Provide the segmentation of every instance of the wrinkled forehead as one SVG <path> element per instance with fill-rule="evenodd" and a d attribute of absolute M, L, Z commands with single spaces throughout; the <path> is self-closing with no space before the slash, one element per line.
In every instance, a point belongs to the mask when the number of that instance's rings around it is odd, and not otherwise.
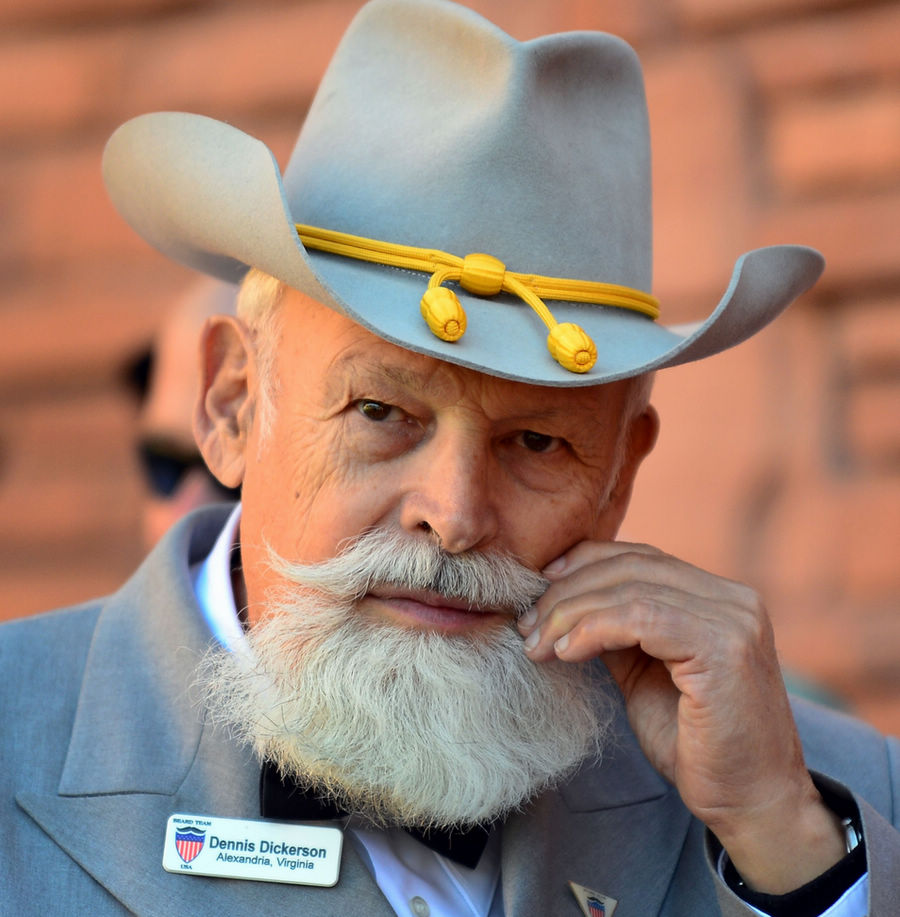
<path fill-rule="evenodd" d="M 582 416 L 585 421 L 604 410 L 622 405 L 627 383 L 613 383 L 590 388 L 570 389 L 529 384 L 496 377 L 399 348 L 377 339 L 346 351 L 331 367 L 325 381 L 327 389 L 337 397 L 344 393 L 372 391 L 384 399 L 412 398 L 434 406 L 467 405 L 478 408 L 492 420 L 507 417 L 553 417 L 561 419 L 573 415 Z"/>
<path fill-rule="evenodd" d="M 577 415 L 585 422 L 601 414 L 607 417 L 623 409 L 632 380 L 575 388 L 539 385 L 502 378 L 404 348 L 381 338 L 349 318 L 295 290 L 288 289 L 283 300 L 278 369 L 283 381 L 297 377 L 306 391 L 318 391 L 330 400 L 345 398 L 417 398 L 437 406 L 463 402 L 480 405 L 489 415 Z"/>
<path fill-rule="evenodd" d="M 316 377 L 307 377 L 308 383 L 318 386 L 317 403 L 323 412 L 331 417 L 356 402 L 369 399 L 399 407 L 412 419 L 427 426 L 436 418 L 455 416 L 470 429 L 499 433 L 525 429 L 547 433 L 594 450 L 608 441 L 610 434 L 621 429 L 629 401 L 630 381 L 573 389 L 536 385 L 503 379 L 403 349 L 366 333 L 345 349 Z"/>

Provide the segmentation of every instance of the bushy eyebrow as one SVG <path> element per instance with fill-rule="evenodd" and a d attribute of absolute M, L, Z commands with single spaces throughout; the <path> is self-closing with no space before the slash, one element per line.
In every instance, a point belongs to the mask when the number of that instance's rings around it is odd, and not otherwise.
<path fill-rule="evenodd" d="M 443 385 L 435 386 L 433 376 L 412 369 L 376 359 L 361 354 L 357 351 L 347 351 L 333 364 L 329 373 L 329 390 L 334 393 L 345 390 L 348 383 L 365 384 L 373 384 L 386 383 L 397 389 L 418 392 L 428 389 L 443 388 Z"/>
<path fill-rule="evenodd" d="M 451 395 L 459 391 L 454 378 L 440 371 L 425 371 L 379 358 L 359 349 L 350 349 L 341 354 L 331 366 L 328 376 L 328 392 L 336 399 L 345 398 L 349 389 L 358 389 L 372 385 L 373 389 L 383 386 L 384 391 L 382 397 L 387 400 L 405 395 L 440 398 L 445 395 Z M 564 424 L 571 427 L 573 423 L 571 408 L 567 405 L 532 404 L 521 412 L 511 412 L 505 416 L 508 422 L 521 422 L 523 430 L 542 424 Z"/>

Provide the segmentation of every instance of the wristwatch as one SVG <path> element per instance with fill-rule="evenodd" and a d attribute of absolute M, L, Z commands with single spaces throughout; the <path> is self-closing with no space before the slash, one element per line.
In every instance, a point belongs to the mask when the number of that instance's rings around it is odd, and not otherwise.
<path fill-rule="evenodd" d="M 848 854 L 858 847 L 861 841 L 861 833 L 852 817 L 844 817 L 841 821 L 845 834 L 845 847 Z"/>

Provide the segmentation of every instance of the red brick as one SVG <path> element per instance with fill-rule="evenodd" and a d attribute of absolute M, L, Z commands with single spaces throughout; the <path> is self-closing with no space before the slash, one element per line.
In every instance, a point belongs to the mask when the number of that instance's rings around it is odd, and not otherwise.
<path fill-rule="evenodd" d="M 361 0 L 311 0 L 301 5 L 221 8 L 203 16 L 163 19 L 120 39 L 128 51 L 129 63 L 115 89 L 115 108 L 126 114 L 162 108 L 182 108 L 231 119 L 237 113 L 282 107 L 295 111 L 297 129 L 306 106 L 347 24 L 360 6 Z M 548 31 L 600 27 L 637 38 L 651 32 L 659 18 L 637 4 L 612 4 L 600 17 L 594 4 L 579 0 L 556 5 L 536 4 L 512 8 L 501 0 L 481 0 L 470 5 L 486 14 L 522 40 Z"/>
<path fill-rule="evenodd" d="M 120 560 L 117 545 L 122 542 L 111 533 L 100 542 L 84 543 L 86 550 L 74 557 L 69 553 L 57 552 L 51 564 L 46 559 L 50 546 L 46 545 L 35 555 L 42 560 L 26 564 L 11 562 L 6 552 L 0 553 L 0 561 L 8 567 L 2 578 L 4 601 L 0 609 L 0 621 L 16 618 L 77 604 L 89 599 L 109 594 L 116 590 L 133 570 L 135 564 Z M 52 575 L 47 574 L 52 565 Z"/>
<path fill-rule="evenodd" d="M 643 40 L 659 31 L 664 19 L 664 13 L 659 4 L 642 0 L 609 0 L 601 4 L 593 0 L 558 0 L 550 2 L 512 3 L 507 0 L 469 0 L 464 5 L 470 6 L 516 38 L 523 41 L 554 32 L 586 29 L 610 32 L 620 36 L 633 43 Z"/>
<path fill-rule="evenodd" d="M 53 444 L 57 451 L 57 465 L 39 474 L 22 475 L 18 466 L 18 459 L 34 458 L 38 454 L 26 443 L 18 443 L 15 452 L 16 465 L 5 472 L 4 485 L 0 493 L 0 507 L 6 520 L 0 527 L 0 556 L 16 560 L 15 566 L 23 568 L 42 555 L 47 551 L 71 552 L 74 546 L 85 541 L 93 542 L 99 548 L 104 541 L 110 542 L 126 534 L 130 543 L 130 561 L 135 564 L 140 558 L 139 507 L 137 496 L 138 478 L 136 472 L 117 478 L 109 472 L 108 451 L 95 442 L 91 451 L 94 475 L 90 476 L 85 472 L 76 473 L 63 467 L 63 462 L 68 459 L 73 444 L 61 439 Z M 102 435 L 107 448 L 119 445 L 111 436 L 112 431 L 97 424 L 83 422 L 78 430 L 69 432 L 71 437 Z M 120 429 L 114 433 L 123 443 L 129 440 Z M 127 576 L 131 570 L 120 570 L 120 576 Z M 86 417 L 76 413 L 78 420 L 87 421 Z"/>
<path fill-rule="evenodd" d="M 811 596 L 817 596 L 816 615 L 839 612 L 842 601 L 861 607 L 896 596 L 900 583 L 894 546 L 900 541 L 900 465 L 894 452 L 893 464 L 882 462 L 877 466 L 849 469 L 835 463 L 831 443 L 834 438 L 831 379 L 846 361 L 832 326 L 809 321 L 813 314 L 791 309 L 775 326 L 783 338 L 768 335 L 762 342 L 787 341 L 783 354 L 771 351 L 768 374 L 779 397 L 766 399 L 767 410 L 761 426 L 769 437 L 769 451 L 741 455 L 737 449 L 731 455 L 748 469 L 744 475 L 766 471 L 758 456 L 766 458 L 772 475 L 767 506 L 757 521 L 757 530 L 745 545 L 753 549 L 744 559 L 761 572 L 761 585 L 774 608 L 793 622 Z M 897 378 L 885 382 L 895 393 L 887 396 L 867 435 L 880 437 L 877 442 L 896 442 Z M 860 411 L 867 412 L 868 398 L 877 388 L 862 387 L 851 392 L 849 402 L 851 423 Z M 735 525 L 746 524 L 752 516 L 745 510 L 735 518 Z"/>
<path fill-rule="evenodd" d="M 741 85 L 729 65 L 729 58 L 714 52 L 690 50 L 684 52 L 646 55 L 645 66 L 653 150 L 656 292 L 666 301 L 673 299 L 716 302 L 727 284 L 735 258 L 745 250 L 746 233 L 752 210 L 749 194 L 743 132 L 744 108 Z M 675 321 L 701 317 L 703 308 L 691 316 L 675 315 Z"/>
<path fill-rule="evenodd" d="M 5 0 L 0 9 L 0 22 L 11 24 L 70 24 L 75 22 L 108 18 L 120 18 L 130 15 L 145 16 L 150 14 L 198 5 L 198 0 Z"/>
<path fill-rule="evenodd" d="M 893 76 L 900 73 L 900 5 L 889 3 L 867 7 L 863 4 L 853 5 L 845 12 L 811 20 L 807 19 L 763 31 L 757 30 L 739 38 L 739 45 L 748 63 L 755 82 L 764 93 L 770 94 L 825 85 L 839 85 Z"/>
<path fill-rule="evenodd" d="M 900 169 L 900 84 L 893 86 L 864 87 L 852 92 L 842 92 L 810 98 L 795 98 L 775 108 L 769 130 L 770 166 L 778 192 L 788 196 L 816 193 L 832 188 L 864 188 L 889 183 L 896 184 Z"/>
<path fill-rule="evenodd" d="M 897 366 L 900 362 L 900 295 L 893 297 L 871 299 L 867 298 L 855 300 L 846 308 L 841 310 L 835 319 L 841 357 L 846 362 L 849 372 L 858 374 L 874 367 Z"/>
<path fill-rule="evenodd" d="M 754 244 L 761 245 L 794 242 L 811 245 L 822 251 L 827 261 L 826 272 L 819 284 L 821 290 L 886 280 L 896 282 L 900 277 L 900 262 L 897 245 L 897 228 L 900 224 L 900 189 L 876 194 L 828 198 L 794 206 L 784 205 L 774 207 L 766 213 L 754 235 Z"/>
<path fill-rule="evenodd" d="M 857 386 L 848 399 L 846 429 L 847 446 L 846 450 L 853 468 L 859 473 L 880 474 L 887 476 L 900 475 L 900 431 L 897 424 L 898 410 L 900 403 L 900 377 L 896 380 L 875 382 Z M 874 557 L 874 567 L 867 553 L 865 568 L 885 567 L 889 562 L 883 554 Z M 894 500 L 894 510 L 900 514 L 900 502 Z M 891 574 L 895 564 L 890 564 Z"/>
<path fill-rule="evenodd" d="M 848 637 L 838 628 L 811 621 L 807 632 L 798 634 L 797 647 L 783 650 L 782 659 L 791 671 L 799 671 L 832 691 L 853 715 L 863 718 L 884 732 L 896 734 L 900 725 L 900 705 L 897 698 L 897 686 L 900 676 L 896 664 L 884 659 L 883 651 L 874 658 L 866 654 L 866 635 L 861 633 Z M 877 626 L 872 626 L 868 638 L 888 647 L 896 645 L 897 633 L 889 634 Z M 867 619 L 856 613 L 853 623 L 865 626 Z"/>
<path fill-rule="evenodd" d="M 63 36 L 53 35 L 16 41 L 5 40 L 0 48 L 0 139 L 43 134 L 69 129 L 98 116 L 110 99 L 107 87 L 116 86 L 120 80 L 121 43 L 111 37 L 91 35 Z"/>
<path fill-rule="evenodd" d="M 836 363 L 836 395 L 840 400 L 838 410 L 833 412 L 834 428 L 829 437 L 839 438 L 841 453 L 855 477 L 870 476 L 882 491 L 888 491 L 894 477 L 900 480 L 900 426 L 897 422 L 900 408 L 900 300 L 895 298 L 853 303 L 837 311 L 833 321 L 833 347 Z M 900 501 L 895 497 L 892 510 L 900 519 Z M 878 500 L 869 498 L 869 505 L 879 506 Z M 900 589 L 900 573 L 896 573 L 896 585 Z M 873 526 L 881 516 L 876 515 L 872 517 Z"/>
<path fill-rule="evenodd" d="M 859 605 L 881 601 L 890 603 L 896 613 L 896 598 L 900 591 L 900 567 L 897 563 L 897 547 L 900 543 L 900 463 L 898 459 L 897 447 L 900 436 L 897 423 L 900 386 L 894 386 L 892 391 L 884 394 L 880 418 L 872 418 L 876 431 L 872 435 L 881 443 L 886 437 L 894 448 L 894 465 L 885 472 L 868 476 L 861 481 L 836 486 L 833 493 L 823 495 L 835 503 L 835 529 L 833 536 L 838 549 L 841 589 L 852 603 Z M 900 644 L 898 640 L 890 648 L 893 653 Z"/>
<path fill-rule="evenodd" d="M 220 117 L 236 110 L 252 110 L 260 106 L 290 106 L 296 113 L 298 130 L 305 108 L 347 24 L 361 4 L 360 0 L 313 0 L 300 4 L 283 6 L 219 8 L 212 13 L 184 20 L 174 19 L 142 32 L 141 39 L 121 87 L 132 113 L 165 108 L 182 108 Z"/>
<path fill-rule="evenodd" d="M 896 689 L 888 694 L 864 697 L 859 700 L 854 712 L 880 730 L 883 734 L 896 735 L 900 734 L 900 704 L 897 699 Z M 900 674 L 895 674 L 894 681 L 900 680 Z"/>
<path fill-rule="evenodd" d="M 896 655 L 896 648 L 900 642 L 900 617 L 897 613 L 896 591 L 886 601 L 866 607 L 864 615 L 859 616 L 866 622 L 863 631 L 863 651 L 861 660 L 864 671 L 863 678 L 872 695 L 891 696 L 897 703 L 900 684 L 900 667 Z"/>
<path fill-rule="evenodd" d="M 773 446 L 768 402 L 767 351 L 771 336 L 778 333 L 777 325 L 763 335 L 722 355 L 658 373 L 653 399 L 661 417 L 659 443 L 641 468 L 621 535 L 626 540 L 645 541 L 711 571 L 730 578 L 746 578 L 748 571 L 742 564 L 741 545 L 747 510 L 747 492 L 753 490 L 760 468 L 765 468 Z M 764 584 L 751 582 L 757 589 Z"/>
<path fill-rule="evenodd" d="M 806 486 L 801 477 L 787 472 L 776 478 L 777 483 L 753 543 L 757 553 L 754 559 L 762 575 L 760 586 L 773 611 L 783 609 L 788 616 L 793 615 L 797 604 L 811 595 L 832 595 L 821 607 L 833 607 L 835 595 L 839 594 L 841 564 L 834 538 L 835 508 L 820 480 L 815 467 L 807 466 L 808 473 L 819 486 Z M 788 454 L 781 457 L 789 465 L 794 457 Z M 798 445 L 788 443 L 788 449 L 797 450 Z"/>
<path fill-rule="evenodd" d="M 0 511 L 0 532 L 7 541 L 12 533 L 20 537 L 31 527 L 51 527 L 54 516 L 52 512 L 34 514 L 27 522 L 19 512 L 5 510 L 18 508 L 22 489 L 43 487 L 54 481 L 81 481 L 87 486 L 101 487 L 104 481 L 129 481 L 135 469 L 129 445 L 135 426 L 135 406 L 123 391 L 88 390 L 57 398 L 37 397 L 21 401 L 17 407 L 3 407 L 3 422 L 6 429 L 16 429 L 19 435 L 16 448 L 7 450 L 4 462 L 4 473 L 0 495 L 4 509 Z M 100 525 L 110 512 L 116 517 L 122 518 L 123 508 L 104 506 L 101 500 L 96 506 L 68 514 L 60 507 L 59 524 L 76 524 L 87 530 Z M 18 486 L 10 484 L 14 478 Z"/>
<path fill-rule="evenodd" d="M 3 333 L 0 337 L 0 392 L 19 393 L 36 388 L 114 385 L 125 359 L 148 343 L 164 310 L 187 285 L 193 275 L 185 269 L 152 263 L 120 265 L 116 270 L 105 264 L 89 269 L 62 272 L 0 289 L 0 312 L 3 316 Z"/>
<path fill-rule="evenodd" d="M 862 642 L 858 628 L 847 629 L 845 624 L 825 609 L 793 604 L 774 613 L 775 634 L 780 657 L 788 670 L 801 672 L 816 681 L 832 687 L 845 697 L 850 686 L 854 684 L 862 655 Z"/>
<path fill-rule="evenodd" d="M 0 257 L 19 260 L 26 265 L 31 259 L 39 262 L 80 258 L 89 253 L 120 256 L 124 253 L 142 252 L 146 247 L 115 211 L 106 194 L 101 173 L 102 139 L 93 146 L 50 152 L 19 158 L 4 169 L 2 179 L 7 211 L 12 216 L 9 243 Z"/>
<path fill-rule="evenodd" d="M 896 603 L 863 604 L 857 602 L 840 606 L 836 613 L 811 606 L 804 608 L 793 607 L 785 619 L 776 621 L 776 632 L 780 657 L 790 670 L 800 672 L 833 689 L 856 709 L 871 699 L 882 697 L 892 701 L 895 713 L 900 713 L 897 692 L 900 670 L 895 651 L 900 635 L 900 618 L 896 615 Z M 845 620 L 852 620 L 852 627 L 846 627 Z"/>
<path fill-rule="evenodd" d="M 808 13 L 827 8 L 847 6 L 857 0 L 672 0 L 673 12 L 682 25 L 689 28 L 710 29 L 732 28 L 763 19 L 776 20 L 795 16 L 800 12 Z"/>
<path fill-rule="evenodd" d="M 239 113 L 289 106 L 295 113 L 295 132 L 299 128 L 305 108 L 342 32 L 360 4 L 359 0 L 334 3 L 319 0 L 297 6 L 258 8 L 227 8 L 214 16 L 166 18 L 157 21 L 75 34 L 46 34 L 11 43 L 0 58 L 0 123 L 6 135 L 40 135 L 98 121 L 104 132 L 137 112 L 171 108 L 192 110 L 232 120 Z"/>
<path fill-rule="evenodd" d="M 75 601 L 111 588 L 126 575 L 139 556 L 137 482 L 131 448 L 134 409 L 121 394 L 88 393 L 82 397 L 50 402 L 31 402 L 0 409 L 4 457 L 0 487 L 0 568 L 12 587 L 5 597 L 2 618 L 50 607 L 62 601 Z M 72 570 L 72 582 L 61 579 Z M 71 568 L 84 567 L 79 575 Z"/>

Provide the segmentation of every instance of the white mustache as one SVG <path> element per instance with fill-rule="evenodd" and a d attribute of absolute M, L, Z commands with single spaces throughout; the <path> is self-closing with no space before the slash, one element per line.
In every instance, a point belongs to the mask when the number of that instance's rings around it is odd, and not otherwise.
<path fill-rule="evenodd" d="M 467 552 L 460 554 L 449 554 L 433 543 L 408 537 L 393 531 L 374 529 L 354 539 L 333 558 L 314 564 L 301 564 L 288 561 L 269 551 L 270 565 L 293 585 L 312 589 L 340 601 L 353 601 L 380 587 L 428 591 L 452 599 L 465 601 L 473 610 L 482 609 L 507 612 L 517 617 L 527 611 L 547 588 L 548 581 L 505 552 Z"/>

